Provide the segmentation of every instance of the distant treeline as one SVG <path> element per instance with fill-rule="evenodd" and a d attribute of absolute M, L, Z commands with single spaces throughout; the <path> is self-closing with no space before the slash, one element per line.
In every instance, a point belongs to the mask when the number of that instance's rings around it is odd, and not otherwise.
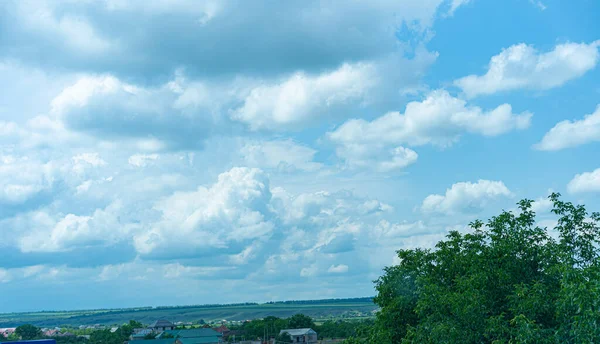
<path fill-rule="evenodd" d="M 125 308 L 107 309 L 74 310 L 72 311 L 44 311 L 34 312 L 8 313 L 4 315 L 33 314 L 51 314 L 64 313 L 69 314 L 65 319 L 75 319 L 98 316 L 100 314 L 120 314 L 134 312 L 142 312 L 155 310 L 178 309 L 203 308 L 221 308 L 230 307 L 253 306 L 258 306 L 262 304 L 254 302 L 247 302 L 245 303 L 213 304 L 204 304 L 177 306 L 166 306 Z M 270 301 L 265 303 L 270 305 L 279 304 L 302 305 L 309 305 L 345 303 L 373 303 L 373 297 L 362 297 L 360 298 L 337 298 L 331 299 L 309 300 Z M 2 318 L 2 314 L 0 314 L 0 319 Z"/>
<path fill-rule="evenodd" d="M 356 298 L 338 299 L 340 298 L 333 299 L 311 300 L 301 300 L 279 301 L 274 301 L 268 302 L 265 304 L 310 304 L 308 305 L 315 304 L 324 304 L 347 303 L 372 303 L 374 298 L 372 297 L 363 297 L 361 298 Z"/>

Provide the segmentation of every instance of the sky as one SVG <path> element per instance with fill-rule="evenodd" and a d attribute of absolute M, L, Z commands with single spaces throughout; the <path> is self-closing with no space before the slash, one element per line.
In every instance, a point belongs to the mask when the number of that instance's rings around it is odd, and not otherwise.
<path fill-rule="evenodd" d="M 374 282 L 385 267 L 397 263 L 397 249 L 433 246 L 451 230 L 466 232 L 473 219 L 486 220 L 504 210 L 514 210 L 519 199 L 533 199 L 539 225 L 552 227 L 555 222 L 547 196 L 554 191 L 594 212 L 600 209 L 600 2 L 593 0 L 374 0 L 364 1 L 120 0 L 0 1 L 0 308 L 1 312 L 269 301 L 374 296 Z"/>

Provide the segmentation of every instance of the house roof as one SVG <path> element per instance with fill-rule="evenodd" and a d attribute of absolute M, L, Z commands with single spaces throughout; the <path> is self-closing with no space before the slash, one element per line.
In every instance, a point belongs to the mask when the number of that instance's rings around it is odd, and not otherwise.
<path fill-rule="evenodd" d="M 300 329 L 285 329 L 280 331 L 280 335 L 284 333 L 287 333 L 292 336 L 300 336 L 310 334 L 316 334 L 316 332 L 310 328 L 304 328 Z"/>
<path fill-rule="evenodd" d="M 178 338 L 177 341 L 182 344 L 208 344 L 219 343 L 219 340 L 215 337 L 200 337 L 196 338 Z"/>
<path fill-rule="evenodd" d="M 174 330 L 168 330 L 162 333 L 167 333 L 172 335 L 178 338 L 189 338 L 212 337 L 222 337 L 222 334 L 210 328 L 200 328 L 196 329 Z"/>
<path fill-rule="evenodd" d="M 175 325 L 171 322 L 167 320 L 161 319 L 159 319 L 149 326 L 152 328 L 167 327 L 174 327 Z"/>
<path fill-rule="evenodd" d="M 216 331 L 220 333 L 229 332 L 230 330 L 225 325 L 221 325 L 221 326 L 214 329 Z"/>
<path fill-rule="evenodd" d="M 169 338 L 171 339 L 162 339 L 146 340 L 142 343 L 147 344 L 174 344 L 176 340 L 173 338 Z M 127 343 L 140 343 L 139 340 L 134 340 L 136 341 L 131 341 Z"/>

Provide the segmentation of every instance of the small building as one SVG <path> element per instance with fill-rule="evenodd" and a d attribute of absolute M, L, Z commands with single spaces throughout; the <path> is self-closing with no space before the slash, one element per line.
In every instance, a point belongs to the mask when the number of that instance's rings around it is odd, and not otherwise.
<path fill-rule="evenodd" d="M 177 339 L 171 338 L 169 339 L 162 339 L 146 340 L 142 343 L 147 344 L 175 344 L 176 340 Z M 128 344 L 130 343 L 134 343 L 136 344 L 140 342 L 135 341 L 129 341 Z"/>
<path fill-rule="evenodd" d="M 156 339 L 163 339 L 167 335 L 173 336 L 175 339 L 177 344 L 218 344 L 223 342 L 222 338 L 224 338 L 222 334 L 210 328 L 200 328 L 196 329 L 172 330 L 165 331 L 156 337 Z"/>
<path fill-rule="evenodd" d="M 146 328 L 148 329 L 135 329 L 130 337 L 130 340 L 144 340 L 146 336 L 154 333 L 154 330 L 150 328 Z"/>
<path fill-rule="evenodd" d="M 0 328 L 0 336 L 8 337 L 9 336 L 15 332 L 16 328 Z"/>
<path fill-rule="evenodd" d="M 156 321 L 148 327 L 151 329 L 155 332 L 161 332 L 169 330 L 175 330 L 176 326 L 168 320 L 161 319 Z"/>
<path fill-rule="evenodd" d="M 318 340 L 317 333 L 313 330 L 309 328 L 305 328 L 301 329 L 285 329 L 280 331 L 280 335 L 284 335 L 286 332 L 292 339 L 293 343 L 298 343 L 317 344 Z"/>

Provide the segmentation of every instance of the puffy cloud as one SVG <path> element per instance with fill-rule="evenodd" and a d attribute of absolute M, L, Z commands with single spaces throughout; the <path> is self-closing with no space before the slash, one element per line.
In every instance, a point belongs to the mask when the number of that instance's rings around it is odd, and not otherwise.
<path fill-rule="evenodd" d="M 567 190 L 571 193 L 597 192 L 600 192 L 600 168 L 590 172 L 585 172 L 577 175 L 569 182 L 567 186 Z"/>
<path fill-rule="evenodd" d="M 102 159 L 98 153 L 83 153 L 72 157 L 73 165 L 73 171 L 78 174 L 84 173 L 86 169 L 91 167 L 94 168 L 100 167 L 106 165 L 106 161 Z"/>
<path fill-rule="evenodd" d="M 391 223 L 386 220 L 382 220 L 374 227 L 373 232 L 379 240 L 385 240 L 387 241 L 399 238 L 404 238 L 419 235 L 425 234 L 429 234 L 433 230 L 429 228 L 421 221 L 411 223 L 407 222 L 401 223 Z"/>
<path fill-rule="evenodd" d="M 5 269 L 0 268 L 0 283 L 6 283 L 11 281 L 11 277 L 8 271 Z"/>
<path fill-rule="evenodd" d="M 407 104 L 404 114 L 397 112 L 390 112 L 370 122 L 363 119 L 354 119 L 346 122 L 334 131 L 327 134 L 329 139 L 337 145 L 336 154 L 350 166 L 373 166 L 381 171 L 404 167 L 416 161 L 418 153 L 398 145 L 405 144 L 416 146 L 430 144 L 438 146 L 447 146 L 458 140 L 461 134 L 466 132 L 488 136 L 495 136 L 514 130 L 520 130 L 528 128 L 532 114 L 528 113 L 514 114 L 510 105 L 504 104 L 486 113 L 479 107 L 467 106 L 465 101 L 454 97 L 444 90 L 432 91 L 422 102 L 413 101 Z"/>
<path fill-rule="evenodd" d="M 92 72 L 109 72 L 122 77 L 152 80 L 165 75 L 182 66 L 194 74 L 209 76 L 238 73 L 249 74 L 271 74 L 292 72 L 307 67 L 312 71 L 338 67 L 343 61 L 370 60 L 397 50 L 396 32 L 404 22 L 410 24 L 412 29 L 421 31 L 430 27 L 442 0 L 425 1 L 421 2 L 380 0 L 354 3 L 350 7 L 333 2 L 309 1 L 289 1 L 260 6 L 237 0 L 217 1 L 193 1 L 185 0 L 124 4 L 112 0 L 99 2 L 82 2 L 74 6 L 68 2 L 42 1 L 5 1 L 1 3 L 0 19 L 3 23 L 3 47 L 1 57 L 17 59 L 40 65 L 50 65 L 65 69 L 86 70 Z M 244 54 L 234 54 L 240 47 L 244 47 Z"/>
<path fill-rule="evenodd" d="M 70 214 L 58 219 L 43 211 L 38 211 L 16 219 L 14 225 L 27 233 L 19 239 L 20 249 L 24 252 L 54 252 L 67 251 L 79 247 L 114 244 L 128 235 L 135 226 L 131 224 L 121 223 L 119 217 L 122 205 L 119 201 L 115 202 L 104 209 L 99 209 L 89 216 Z"/>
<path fill-rule="evenodd" d="M 455 80 L 454 84 L 462 89 L 468 97 L 472 97 L 517 89 L 535 89 L 544 90 L 560 86 L 573 79 L 580 77 L 595 67 L 600 56 L 598 49 L 600 41 L 596 41 L 589 44 L 583 43 L 566 43 L 557 45 L 552 51 L 540 53 L 531 45 L 522 44 L 514 45 L 504 50 L 499 54 L 491 58 L 486 74 L 481 76 L 471 75 Z"/>
<path fill-rule="evenodd" d="M 500 181 L 479 180 L 475 183 L 467 182 L 460 182 L 452 185 L 451 188 L 447 189 L 445 195 L 433 194 L 426 197 L 421 206 L 422 212 L 435 212 L 448 214 L 452 214 L 467 211 L 479 211 L 491 200 L 501 197 L 512 197 L 511 191 Z"/>
<path fill-rule="evenodd" d="M 148 165 L 151 162 L 158 159 L 160 155 L 156 154 L 136 154 L 129 157 L 128 162 L 131 165 L 137 167 L 144 167 Z"/>
<path fill-rule="evenodd" d="M 296 127 L 310 120 L 331 112 L 330 108 L 335 108 L 349 102 L 358 103 L 366 98 L 366 93 L 378 83 L 375 67 L 369 64 L 360 63 L 353 65 L 345 64 L 335 71 L 314 76 L 297 73 L 280 83 L 271 85 L 263 85 L 253 88 L 245 99 L 243 106 L 233 112 L 233 119 L 248 123 L 252 129 Z"/>
<path fill-rule="evenodd" d="M 23 204 L 29 200 L 46 192 L 50 192 L 55 185 L 58 178 L 57 173 L 57 167 L 51 163 L 47 163 L 25 157 L 18 157 L 7 155 L 4 156 L 0 155 L 0 203 L 6 206 Z"/>
<path fill-rule="evenodd" d="M 565 120 L 558 123 L 545 134 L 541 141 L 533 146 L 537 150 L 554 151 L 577 146 L 593 142 L 600 141 L 600 105 L 598 105 L 593 113 L 586 115 L 583 119 L 574 121 Z"/>
<path fill-rule="evenodd" d="M 240 152 L 244 160 L 248 166 L 263 168 L 276 169 L 282 172 L 290 172 L 295 170 L 312 171 L 320 169 L 323 164 L 314 162 L 314 156 L 317 151 L 309 147 L 297 143 L 289 139 L 285 140 L 259 141 L 246 143 L 242 148 Z"/>
<path fill-rule="evenodd" d="M 448 11 L 448 15 L 450 16 L 454 15 L 455 11 L 461 6 L 465 5 L 471 2 L 471 0 L 452 0 L 450 4 L 450 8 Z"/>
<path fill-rule="evenodd" d="M 261 170 L 246 168 L 234 168 L 220 175 L 217 182 L 209 188 L 201 187 L 195 192 L 179 192 L 158 203 L 154 208 L 163 213 L 163 219 L 149 230 L 134 236 L 135 247 L 142 254 L 149 255 L 162 249 L 164 254 L 177 254 L 168 249 L 169 245 L 178 244 L 180 253 L 189 250 L 237 250 L 229 244 L 257 239 L 270 236 L 274 228 L 272 211 L 268 207 L 271 197 L 268 178 Z"/>
<path fill-rule="evenodd" d="M 532 206 L 531 210 L 539 214 L 541 213 L 545 213 L 549 211 L 553 208 L 553 202 L 547 197 L 541 197 L 536 200 L 532 203 Z"/>
<path fill-rule="evenodd" d="M 213 127 L 213 118 L 209 108 L 197 108 L 195 104 L 193 114 L 179 105 L 181 91 L 171 82 L 156 88 L 141 87 L 124 82 L 112 76 L 86 76 L 80 78 L 76 83 L 64 89 L 52 102 L 52 114 L 72 130 L 88 133 L 102 139 L 121 138 L 138 139 L 139 147 L 149 150 L 158 150 L 171 147 L 175 148 L 196 147 L 202 144 L 208 133 Z"/>
<path fill-rule="evenodd" d="M 340 265 L 331 265 L 328 270 L 329 273 L 340 274 L 342 274 L 348 272 L 348 266 L 343 264 L 338 264 Z"/>

